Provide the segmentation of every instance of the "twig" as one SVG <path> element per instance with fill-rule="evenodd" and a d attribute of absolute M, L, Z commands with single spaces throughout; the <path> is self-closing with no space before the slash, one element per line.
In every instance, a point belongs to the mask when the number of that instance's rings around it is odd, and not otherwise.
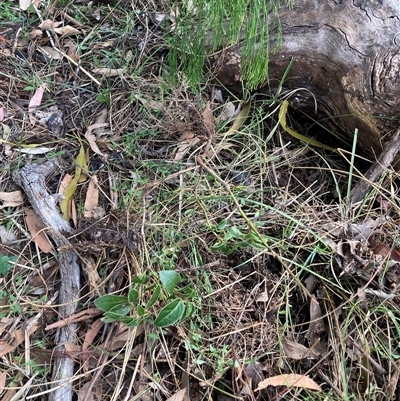
<path fill-rule="evenodd" d="M 363 178 L 358 182 L 352 190 L 350 196 L 350 202 L 353 204 L 358 202 L 362 200 L 366 195 L 370 189 L 373 183 L 375 183 L 384 170 L 389 167 L 392 162 L 400 149 L 400 129 L 398 129 L 391 140 L 385 146 L 377 160 L 368 170 L 365 174 Z"/>
<path fill-rule="evenodd" d="M 17 184 L 23 188 L 30 202 L 38 217 L 46 227 L 50 228 L 49 234 L 58 248 L 71 249 L 70 241 L 65 237 L 72 234 L 72 230 L 69 224 L 61 216 L 56 205 L 56 196 L 49 194 L 46 189 L 45 182 L 46 177 L 53 173 L 56 165 L 50 161 L 43 164 L 29 164 L 15 173 L 14 178 Z M 80 289 L 80 271 L 77 254 L 72 250 L 59 254 L 60 276 L 61 281 L 59 291 L 59 314 L 62 319 L 70 317 L 75 311 Z M 54 390 L 49 397 L 49 401 L 72 401 L 72 386 L 70 380 L 74 373 L 74 359 L 57 357 L 54 361 L 53 370 Z M 69 343 L 75 344 L 75 337 L 76 323 L 71 323 L 59 329 L 56 335 L 57 351 L 61 356 L 65 349 L 64 344 Z"/>

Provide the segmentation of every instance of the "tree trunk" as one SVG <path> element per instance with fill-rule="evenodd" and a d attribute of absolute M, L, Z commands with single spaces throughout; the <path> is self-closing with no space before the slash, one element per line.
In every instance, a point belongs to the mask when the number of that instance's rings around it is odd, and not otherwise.
<path fill-rule="evenodd" d="M 282 6 L 280 12 L 283 35 L 282 47 L 275 53 L 270 55 L 269 72 L 269 87 L 260 88 L 257 92 L 269 90 L 274 93 L 292 57 L 295 61 L 282 88 L 289 90 L 305 88 L 289 98 L 291 105 L 320 120 L 327 117 L 321 124 L 343 137 L 351 138 L 356 127 L 359 131 L 359 145 L 370 155 L 379 153 L 384 143 L 388 141 L 400 122 L 400 0 L 296 0 L 292 9 Z M 240 45 L 226 49 L 218 60 L 211 60 L 216 77 L 222 84 L 235 93 L 240 93 L 242 85 L 240 79 Z M 318 104 L 318 116 L 313 115 L 314 101 L 313 94 Z"/>

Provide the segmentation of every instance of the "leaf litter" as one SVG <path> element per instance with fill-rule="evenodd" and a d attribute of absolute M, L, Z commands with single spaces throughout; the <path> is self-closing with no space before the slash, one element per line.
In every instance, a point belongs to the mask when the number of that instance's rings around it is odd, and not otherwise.
<path fill-rule="evenodd" d="M 382 186 L 364 207 L 345 205 L 348 166 L 326 152 L 331 168 L 311 149 L 314 144 L 289 127 L 289 110 L 285 102 L 279 115 L 269 114 L 271 104 L 256 98 L 240 103 L 206 86 L 200 95 L 192 92 L 183 76 L 175 87 L 161 77 L 168 46 L 163 36 L 174 31 L 174 15 L 164 1 L 142 14 L 123 1 L 111 9 L 99 3 L 86 9 L 79 3 L 49 8 L 42 2 L 33 2 L 45 21 L 23 19 L 28 35 L 23 38 L 15 25 L 4 33 L 6 50 L 1 60 L 9 66 L 0 85 L 2 135 L 0 145 L 2 172 L 0 251 L 4 268 L 0 269 L 2 317 L 2 356 L 22 365 L 25 356 L 38 365 L 24 376 L 8 361 L 4 387 L 12 385 L 39 399 L 51 378 L 50 372 L 58 328 L 75 323 L 77 344 L 68 344 L 65 357 L 74 360 L 74 396 L 79 399 L 130 398 L 176 400 L 222 399 L 222 395 L 247 399 L 294 399 L 300 392 L 315 400 L 319 393 L 339 400 L 346 391 L 366 395 L 373 384 L 382 394 L 394 392 L 380 372 L 397 372 L 395 357 L 383 358 L 391 338 L 396 338 L 397 290 L 400 278 L 397 238 L 398 204 Z M 58 168 L 45 182 L 65 218 L 76 226 L 70 245 L 79 256 L 84 284 L 78 302 L 79 310 L 69 318 L 59 320 L 57 304 L 47 304 L 58 293 L 58 254 L 68 250 L 55 248 L 43 234 L 52 227 L 44 227 L 27 212 L 29 205 L 14 181 L 12 171 L 24 165 L 56 159 Z M 115 314 L 121 321 L 106 322 L 94 304 L 100 293 L 130 298 L 131 306 L 128 315 Z M 171 286 L 159 280 L 159 271 L 176 271 L 182 280 Z M 268 118 L 256 121 L 257 109 L 264 110 Z M 21 10 L 31 10 L 31 1 L 20 1 Z M 339 356 L 346 363 L 346 377 L 340 369 Z M 133 22 L 123 27 L 128 11 Z M 107 353 L 108 362 L 94 371 Z M 207 170 L 195 163 L 202 156 Z M 367 344 L 382 344 L 379 352 Z M 58 187 L 65 199 L 56 196 Z"/>

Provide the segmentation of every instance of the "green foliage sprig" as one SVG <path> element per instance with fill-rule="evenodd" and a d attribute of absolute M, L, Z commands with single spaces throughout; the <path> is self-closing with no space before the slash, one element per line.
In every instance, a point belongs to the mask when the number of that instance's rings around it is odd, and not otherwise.
<path fill-rule="evenodd" d="M 191 84 L 197 83 L 202 74 L 205 60 L 207 56 L 207 50 L 212 52 L 222 47 L 243 43 L 243 49 L 241 65 L 242 80 L 246 82 L 247 89 L 252 90 L 268 79 L 268 64 L 270 49 L 270 33 L 276 33 L 275 42 L 272 47 L 276 51 L 281 43 L 282 35 L 278 12 L 280 4 L 280 0 L 231 0 L 221 1 L 199 0 L 185 0 L 174 5 L 176 25 L 171 40 L 171 46 L 169 56 L 170 62 L 171 76 L 174 76 L 179 69 L 183 71 Z M 284 0 L 287 6 L 292 6 L 294 0 Z"/>
<path fill-rule="evenodd" d="M 113 295 L 104 295 L 95 300 L 96 307 L 105 312 L 102 320 L 108 323 L 116 321 L 120 321 L 130 327 L 136 327 L 143 321 L 151 321 L 156 327 L 166 327 L 181 322 L 190 316 L 194 311 L 194 305 L 190 300 L 195 296 L 195 292 L 189 286 L 181 288 L 179 286 L 182 282 L 182 278 L 180 274 L 173 270 L 164 270 L 159 272 L 159 282 L 149 285 L 148 278 L 146 274 L 133 279 L 132 287 L 127 296 Z M 152 310 L 160 308 L 152 308 L 164 298 L 166 304 L 155 314 Z M 141 293 L 147 296 L 147 302 L 140 302 L 145 296 L 141 297 Z"/>

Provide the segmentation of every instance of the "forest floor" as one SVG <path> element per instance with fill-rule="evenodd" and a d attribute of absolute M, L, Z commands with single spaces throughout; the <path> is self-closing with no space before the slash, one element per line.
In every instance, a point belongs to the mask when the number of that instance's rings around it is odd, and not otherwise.
<path fill-rule="evenodd" d="M 0 391 L 2 400 L 48 400 L 56 389 L 65 388 L 65 400 L 193 400 L 399 400 L 400 319 L 398 289 L 400 280 L 398 174 L 388 168 L 361 203 L 350 204 L 349 194 L 369 163 L 359 150 L 332 152 L 294 139 L 283 128 L 278 113 L 284 99 L 290 99 L 289 92 L 239 100 L 212 81 L 212 72 L 205 72 L 201 82 L 192 86 L 180 70 L 172 78 L 168 61 L 169 36 L 174 34 L 174 15 L 164 2 L 79 2 L 60 0 L 23 11 L 15 2 L 0 2 Z M 47 220 L 18 179 L 25 166 L 33 166 L 40 176 L 50 161 L 53 167 L 43 188 L 68 226 L 60 243 L 54 233 L 59 229 L 43 224 Z M 78 296 L 71 295 L 72 316 L 63 315 L 59 292 L 67 275 L 60 268 L 65 254 L 77 256 L 80 270 Z M 72 377 L 57 378 L 56 361 L 72 365 Z M 288 125 L 302 133 L 307 129 L 287 114 Z M 75 335 L 60 343 L 60 331 L 70 328 Z"/>

